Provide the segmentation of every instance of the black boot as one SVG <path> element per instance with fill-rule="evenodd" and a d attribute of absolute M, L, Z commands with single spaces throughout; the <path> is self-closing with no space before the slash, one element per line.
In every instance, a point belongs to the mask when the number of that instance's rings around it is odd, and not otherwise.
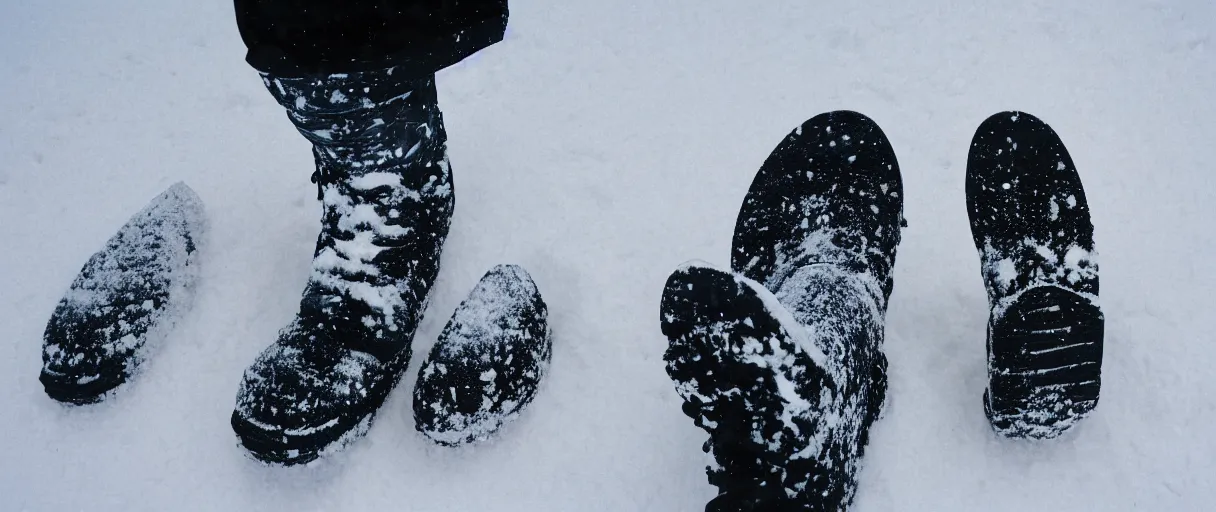
<path fill-rule="evenodd" d="M 669 372 L 685 402 L 684 411 L 711 435 L 706 447 L 718 465 L 709 469 L 709 478 L 721 493 L 706 510 L 842 510 L 850 504 L 855 493 L 857 464 L 868 441 L 868 430 L 880 414 L 886 391 L 886 360 L 881 350 L 885 311 L 902 220 L 902 184 L 893 151 L 880 129 L 864 115 L 843 111 L 824 114 L 807 121 L 782 142 L 763 165 L 745 199 L 737 222 L 732 257 L 735 276 L 696 265 L 679 270 L 667 281 L 662 308 L 662 327 L 671 342 L 666 357 Z"/>
<path fill-rule="evenodd" d="M 1100 388 L 1104 319 L 1097 302 L 1099 282 L 1091 219 L 1080 177 L 1062 141 L 1050 127 L 1032 115 L 1018 112 L 1003 112 L 990 117 L 977 130 L 970 149 L 966 186 L 969 212 L 974 241 L 982 261 L 983 276 L 990 303 L 987 346 L 990 382 L 984 398 L 985 410 L 995 430 L 1008 437 L 1053 438 L 1067 430 L 1096 407 Z"/>
<path fill-rule="evenodd" d="M 683 412 L 710 435 L 703 448 L 713 456 L 715 465 L 707 468 L 709 483 L 718 487 L 721 494 L 706 506 L 706 512 L 806 510 L 831 510 L 812 505 L 820 500 L 839 500 L 839 496 L 817 497 L 826 490 L 825 472 L 818 460 L 824 447 L 813 439 L 815 433 L 830 429 L 820 411 L 839 406 L 834 382 L 824 373 L 825 356 L 808 341 L 806 331 L 763 286 L 744 277 L 693 262 L 675 271 L 666 283 L 661 306 L 661 328 L 670 341 L 665 357 L 668 373 L 684 401 Z"/>
<path fill-rule="evenodd" d="M 314 177 L 323 206 L 322 229 L 298 316 L 244 373 L 231 423 L 243 445 L 259 460 L 285 464 L 305 463 L 365 432 L 373 416 L 409 363 L 411 342 L 439 268 L 440 252 L 449 228 L 454 201 L 442 119 L 436 104 L 433 76 L 413 81 L 396 80 L 391 69 L 374 72 L 333 75 L 319 78 L 287 79 L 264 76 L 265 84 L 312 146 L 318 169 Z"/>
<path fill-rule="evenodd" d="M 197 278 L 197 246 L 205 228 L 203 207 L 197 195 L 185 184 L 179 183 L 169 188 L 129 220 L 105 246 L 88 260 L 55 310 L 44 332 L 43 363 L 40 379 L 48 396 L 59 401 L 77 405 L 100 401 L 111 391 L 127 381 L 142 365 L 155 345 L 164 338 L 191 301 Z"/>
<path fill-rule="evenodd" d="M 505 424 L 513 420 L 533 400 L 538 386 L 548 369 L 552 347 L 551 334 L 547 320 L 547 308 L 535 284 L 523 268 L 512 265 L 499 265 L 490 270 L 459 306 L 442 332 L 428 359 L 421 365 L 414 393 L 413 409 L 416 429 L 438 444 L 454 446 L 487 439 Z"/>

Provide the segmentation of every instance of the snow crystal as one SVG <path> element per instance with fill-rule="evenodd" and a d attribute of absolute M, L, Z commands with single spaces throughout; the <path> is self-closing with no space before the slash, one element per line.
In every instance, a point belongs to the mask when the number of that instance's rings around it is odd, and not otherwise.
<path fill-rule="evenodd" d="M 1087 265 L 1095 259 L 1092 251 L 1089 251 L 1077 245 L 1072 245 L 1067 250 L 1063 259 L 1064 264 L 1069 271 L 1081 271 L 1083 264 Z"/>
<path fill-rule="evenodd" d="M 1000 285 L 1003 290 L 1008 288 L 1017 276 L 1017 269 L 1012 259 L 1004 258 L 997 261 L 994 266 L 995 281 Z"/>

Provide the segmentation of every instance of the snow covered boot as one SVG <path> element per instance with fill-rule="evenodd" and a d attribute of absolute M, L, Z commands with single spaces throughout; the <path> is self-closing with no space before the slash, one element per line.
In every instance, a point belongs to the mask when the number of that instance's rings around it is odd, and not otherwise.
<path fill-rule="evenodd" d="M 134 216 L 109 240 L 104 248 L 90 257 L 57 306 L 45 330 L 40 380 L 49 396 L 61 402 L 78 405 L 100 401 L 111 391 L 131 378 L 188 307 L 197 281 L 198 244 L 205 228 L 203 206 L 196 193 L 183 183 L 177 183 L 161 194 Z"/>
<path fill-rule="evenodd" d="M 985 410 L 995 431 L 1008 437 L 1053 438 L 1064 432 L 1093 410 L 1099 398 L 1104 322 L 1098 303 L 1099 279 L 1091 219 L 1080 177 L 1062 141 L 1049 126 L 1033 116 L 1019 112 L 1001 112 L 987 119 L 977 130 L 970 149 L 966 185 L 968 209 L 974 241 L 981 258 L 983 276 L 990 304 L 987 343 L 989 385 L 984 397 Z"/>
<path fill-rule="evenodd" d="M 886 390 L 886 359 L 881 349 L 887 300 L 892 289 L 891 275 L 902 222 L 902 183 L 893 150 L 881 130 L 869 119 L 855 112 L 839 111 L 816 116 L 791 133 L 765 161 L 745 199 L 737 221 L 732 253 L 734 275 L 697 264 L 681 267 L 668 280 L 661 308 L 661 326 L 670 343 L 665 357 L 668 371 L 685 403 L 683 411 L 711 436 L 705 447 L 717 463 L 708 469 L 710 483 L 718 487 L 721 494 L 707 505 L 706 511 L 797 510 L 845 510 L 855 495 L 857 466 L 868 440 L 869 429 L 881 412 Z"/>
<path fill-rule="evenodd" d="M 413 407 L 416 429 L 438 444 L 455 446 L 487 439 L 505 424 L 513 420 L 533 399 L 540 381 L 548 371 L 552 347 L 551 333 L 547 323 L 547 307 L 530 276 L 520 266 L 500 265 L 490 270 L 459 306 L 442 332 L 428 359 L 422 364 L 414 391 Z"/>
<path fill-rule="evenodd" d="M 230 423 L 245 448 L 261 461 L 288 465 L 308 462 L 366 432 L 373 416 L 410 362 L 411 342 L 439 268 L 441 250 L 449 228 L 454 202 L 452 180 L 446 155 L 446 139 L 432 76 L 416 80 L 397 80 L 393 69 L 296 80 L 264 76 L 265 84 L 301 132 L 313 145 L 317 168 L 314 177 L 323 206 L 322 229 L 318 237 L 312 269 L 296 318 L 244 373 Z"/>

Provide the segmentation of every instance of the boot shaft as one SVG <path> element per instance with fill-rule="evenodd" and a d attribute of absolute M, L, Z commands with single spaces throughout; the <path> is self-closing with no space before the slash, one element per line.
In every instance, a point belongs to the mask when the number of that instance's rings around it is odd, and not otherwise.
<path fill-rule="evenodd" d="M 858 112 L 836 111 L 819 115 L 805 122 L 788 135 L 767 158 L 753 181 L 739 213 L 732 245 L 732 269 L 775 290 L 799 268 L 810 264 L 829 263 L 870 275 L 882 292 L 884 310 L 893 286 L 891 274 L 903 222 L 902 179 L 892 146 L 876 123 Z"/>
<path fill-rule="evenodd" d="M 370 353 L 387 362 L 408 344 L 438 271 L 439 253 L 449 227 L 454 203 L 446 150 L 446 137 L 436 99 L 434 77 L 399 81 L 392 68 L 377 71 L 301 78 L 287 78 L 263 75 L 264 83 L 301 134 L 312 143 L 316 167 L 313 177 L 323 207 L 321 232 L 317 240 L 312 272 L 301 303 L 300 320 L 318 335 L 351 349 Z"/>
<path fill-rule="evenodd" d="M 302 78 L 281 78 L 263 74 L 263 82 L 277 102 L 286 109 L 289 118 L 303 136 L 313 144 L 319 174 L 336 173 L 341 176 L 356 176 L 378 171 L 399 172 L 412 163 L 434 158 L 446 143 L 446 135 L 438 107 L 433 75 L 419 79 L 401 80 L 394 78 L 394 67 L 376 71 Z"/>

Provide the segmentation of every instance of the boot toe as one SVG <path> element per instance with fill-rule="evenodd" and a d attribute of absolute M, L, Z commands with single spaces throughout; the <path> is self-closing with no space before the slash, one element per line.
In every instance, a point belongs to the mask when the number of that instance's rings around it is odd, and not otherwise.
<path fill-rule="evenodd" d="M 242 444 L 254 457 L 265 462 L 288 465 L 308 462 L 318 457 L 324 449 L 338 442 L 366 419 L 378 405 L 374 391 L 380 362 L 368 354 L 347 350 L 325 351 L 276 343 L 263 352 L 246 371 L 238 392 L 237 405 L 232 417 L 232 425 Z"/>
<path fill-rule="evenodd" d="M 106 393 L 117 387 L 125 381 L 124 375 L 120 373 L 99 371 L 95 369 L 85 369 L 79 368 L 46 366 L 42 369 L 39 378 L 47 395 L 54 400 L 68 404 L 77 405 L 82 405 L 100 402 Z"/>
<path fill-rule="evenodd" d="M 547 308 L 530 276 L 521 267 L 501 265 L 488 272 L 457 310 L 443 331 L 428 360 L 422 365 L 414 392 L 415 429 L 440 445 L 455 446 L 486 439 L 516 417 L 532 401 L 549 364 L 552 347 L 551 335 L 547 321 Z"/>
<path fill-rule="evenodd" d="M 81 405 L 99 402 L 111 391 L 127 380 L 126 366 L 134 364 L 134 355 L 128 351 L 115 351 L 115 344 L 104 344 L 102 340 L 95 340 L 97 333 L 79 330 L 71 336 L 58 336 L 59 343 L 47 341 L 43 348 L 43 366 L 39 378 L 48 397 L 67 404 Z M 111 348 L 104 351 L 103 346 Z"/>

